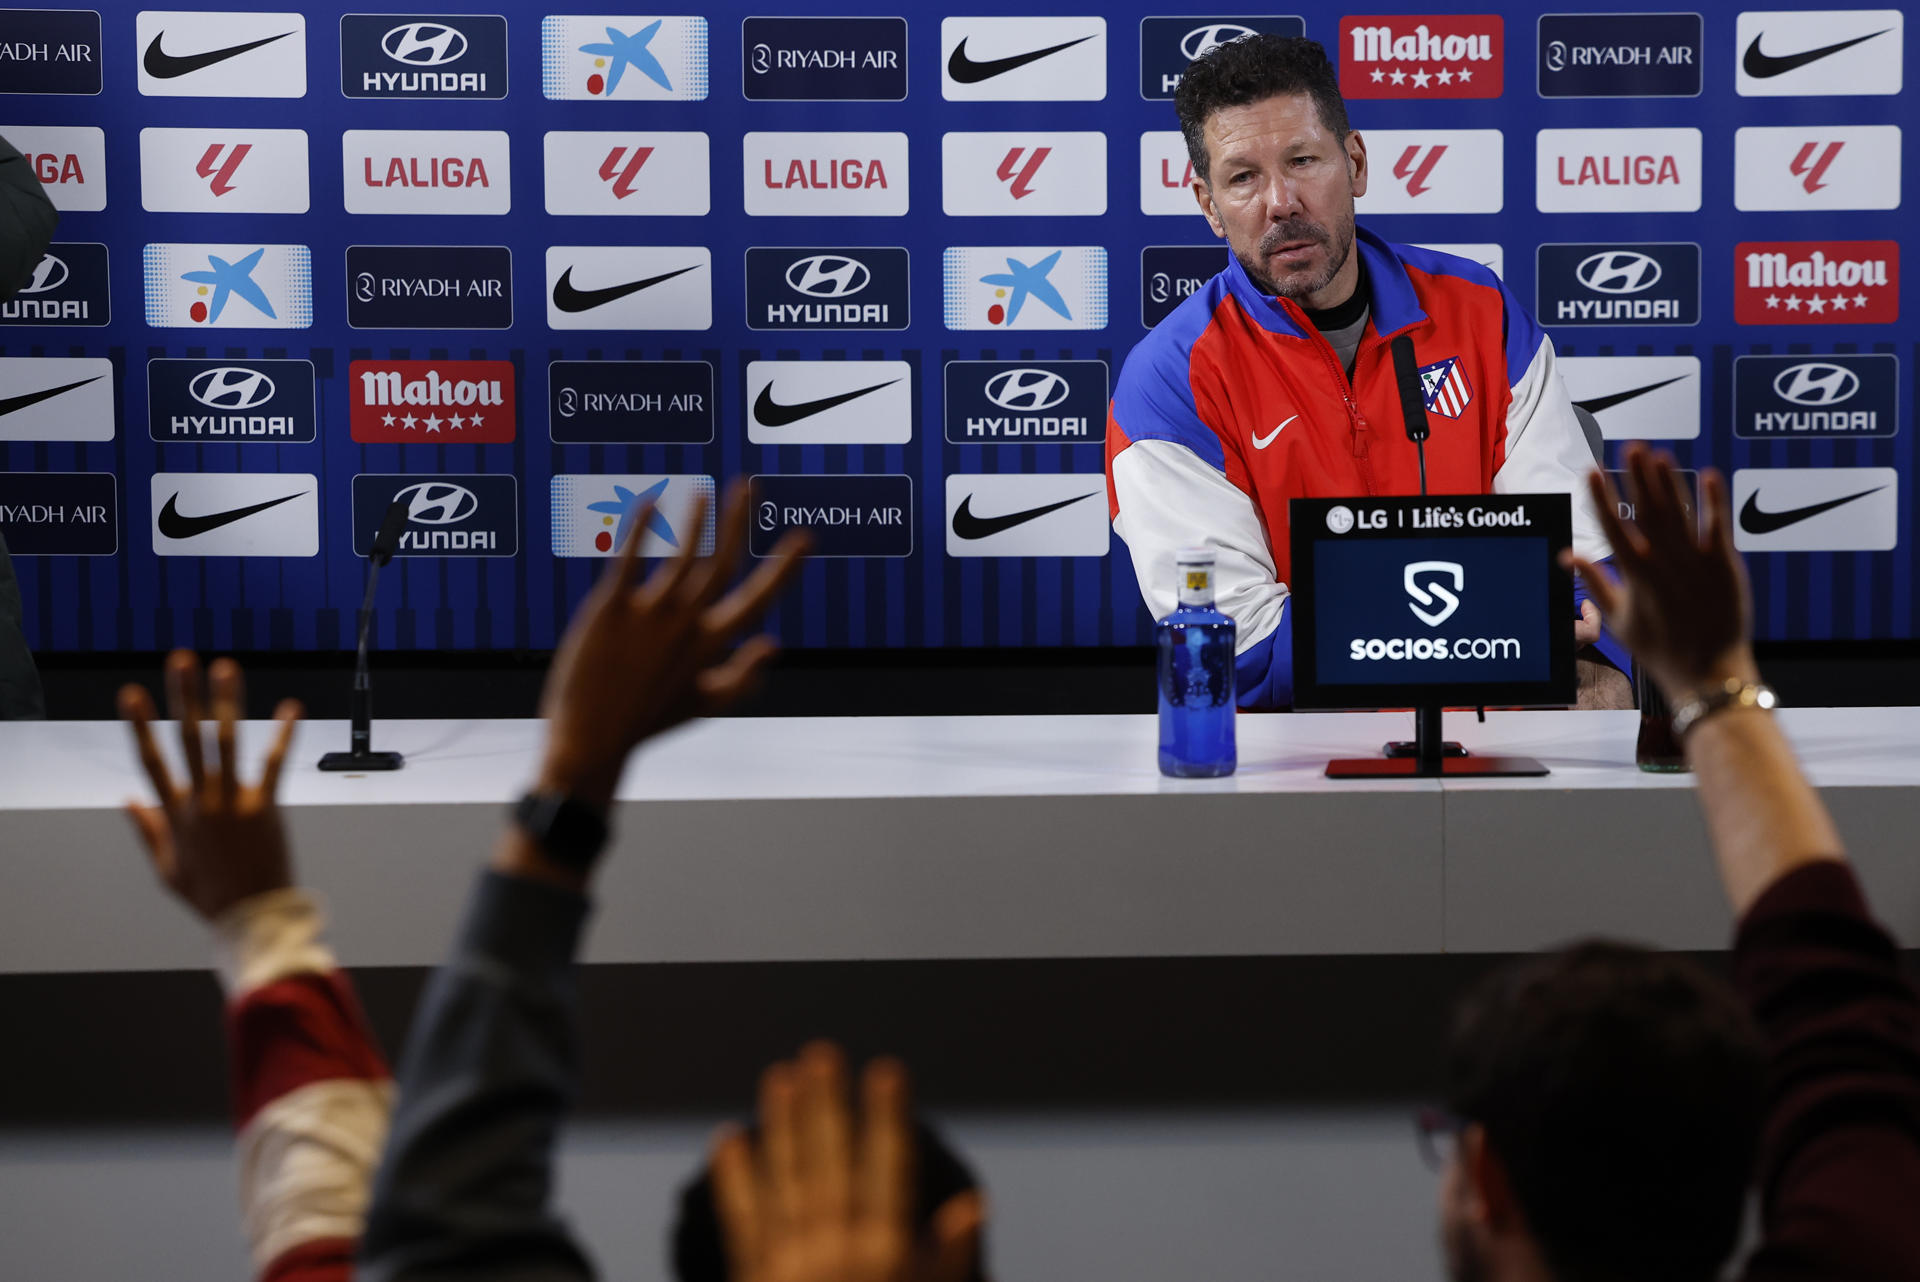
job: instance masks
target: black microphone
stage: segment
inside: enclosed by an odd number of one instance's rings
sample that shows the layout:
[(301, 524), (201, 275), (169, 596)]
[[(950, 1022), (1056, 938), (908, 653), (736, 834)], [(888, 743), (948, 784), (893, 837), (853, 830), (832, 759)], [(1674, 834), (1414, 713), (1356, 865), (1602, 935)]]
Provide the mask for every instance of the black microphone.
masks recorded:
[(1391, 340), (1391, 346), (1405, 431), (1409, 440), (1416, 444), (1419, 456), (1420, 495), (1425, 498), (1427, 490), (1424, 444), (1430, 433), (1425, 406), (1425, 398), (1415, 361), (1412, 338), (1403, 334)]
[(402, 768), (403, 754), (392, 751), (371, 751), (371, 702), (368, 648), (379, 569), (392, 559), (410, 515), (410, 505), (406, 498), (397, 498), (388, 506), (370, 553), (369, 577), (358, 616), (358, 638), (356, 664), (350, 698), (350, 751), (324, 753), (318, 768), (329, 771), (388, 771)]

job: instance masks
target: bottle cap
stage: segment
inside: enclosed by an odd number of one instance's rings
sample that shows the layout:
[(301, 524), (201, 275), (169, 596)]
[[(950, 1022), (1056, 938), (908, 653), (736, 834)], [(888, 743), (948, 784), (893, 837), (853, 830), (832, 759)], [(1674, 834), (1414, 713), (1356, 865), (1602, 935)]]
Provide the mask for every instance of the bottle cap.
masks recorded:
[(1210, 548), (1187, 548), (1179, 551), (1176, 555), (1176, 565), (1213, 565), (1216, 560), (1216, 552)]

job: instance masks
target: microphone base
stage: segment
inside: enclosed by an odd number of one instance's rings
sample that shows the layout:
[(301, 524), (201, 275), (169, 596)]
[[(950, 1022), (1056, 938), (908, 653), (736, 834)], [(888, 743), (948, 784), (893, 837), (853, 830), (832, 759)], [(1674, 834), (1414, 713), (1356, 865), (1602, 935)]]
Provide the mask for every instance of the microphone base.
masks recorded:
[(395, 751), (365, 751), (359, 752), (343, 751), (325, 753), (317, 766), (321, 771), (346, 772), (393, 771), (403, 767), (404, 755)]

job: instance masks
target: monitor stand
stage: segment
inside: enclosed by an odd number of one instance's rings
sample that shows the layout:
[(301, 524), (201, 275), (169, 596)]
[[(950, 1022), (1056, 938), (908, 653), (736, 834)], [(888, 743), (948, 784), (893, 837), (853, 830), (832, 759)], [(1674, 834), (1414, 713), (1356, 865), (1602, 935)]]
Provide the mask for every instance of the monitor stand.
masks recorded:
[(1330, 760), (1325, 775), (1333, 778), (1434, 777), (1534, 777), (1548, 775), (1549, 769), (1535, 758), (1511, 756), (1476, 756), (1443, 739), (1441, 729), (1443, 710), (1439, 704), (1417, 706), (1415, 734), (1411, 754), (1392, 755), (1397, 745), (1389, 744), (1381, 757)]

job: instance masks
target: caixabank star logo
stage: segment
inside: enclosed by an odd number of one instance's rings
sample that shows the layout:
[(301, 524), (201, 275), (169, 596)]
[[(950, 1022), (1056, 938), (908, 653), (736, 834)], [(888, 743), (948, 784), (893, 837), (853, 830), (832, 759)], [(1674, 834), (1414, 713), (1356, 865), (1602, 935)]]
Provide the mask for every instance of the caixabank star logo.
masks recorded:
[(657, 100), (700, 101), (708, 97), (708, 28), (705, 18), (693, 16), (549, 15), (542, 19), (543, 95), (552, 100), (614, 101)]
[(185, 244), (147, 244), (143, 253), (146, 323), (152, 327), (302, 329), (312, 325), (311, 255), (305, 245)]
[(945, 323), (950, 330), (999, 329), (1093, 330), (1105, 328), (1108, 322), (1107, 254), (1102, 246), (1006, 246), (1002, 247), (949, 247), (944, 253)]

